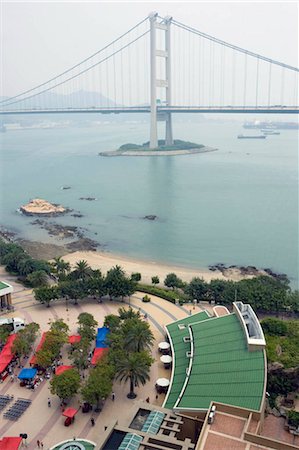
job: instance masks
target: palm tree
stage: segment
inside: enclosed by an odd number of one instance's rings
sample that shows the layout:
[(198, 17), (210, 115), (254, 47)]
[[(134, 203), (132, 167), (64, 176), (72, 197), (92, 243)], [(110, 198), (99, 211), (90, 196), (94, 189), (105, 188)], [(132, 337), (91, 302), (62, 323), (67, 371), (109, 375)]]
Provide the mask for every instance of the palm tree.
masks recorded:
[(144, 351), (139, 353), (136, 352), (125, 355), (116, 363), (116, 379), (118, 379), (125, 382), (130, 381), (130, 391), (127, 395), (128, 399), (133, 399), (137, 396), (134, 391), (134, 387), (140, 384), (144, 385), (150, 378), (149, 374), (151, 365), (153, 361), (148, 352)]
[(25, 276), (26, 276), (33, 272), (34, 270), (34, 266), (32, 258), (28, 257), (29, 256), (24, 255), (24, 259), (23, 257), (17, 264), (17, 267), (20, 275)]
[(35, 287), (44, 286), (48, 284), (48, 277), (45, 271), (41, 270), (40, 270), (30, 273), (27, 277), (27, 279), (33, 287)]
[(59, 279), (63, 278), (70, 272), (71, 268), (70, 264), (71, 263), (67, 262), (60, 257), (56, 257), (55, 259), (54, 257), (54, 261), (52, 264), (53, 270), (54, 268), (54, 273), (56, 273), (57, 274)]
[(122, 328), (125, 328), (124, 333), (125, 348), (129, 351), (136, 352), (140, 352), (144, 350), (149, 350), (152, 346), (154, 341), (154, 337), (152, 332), (150, 329), (149, 324), (143, 321), (134, 319), (128, 319)]
[(81, 280), (85, 280), (91, 277), (92, 275), (92, 270), (91, 268), (85, 260), (81, 260), (77, 262), (75, 266), (75, 270), (73, 271), (73, 275), (75, 279)]

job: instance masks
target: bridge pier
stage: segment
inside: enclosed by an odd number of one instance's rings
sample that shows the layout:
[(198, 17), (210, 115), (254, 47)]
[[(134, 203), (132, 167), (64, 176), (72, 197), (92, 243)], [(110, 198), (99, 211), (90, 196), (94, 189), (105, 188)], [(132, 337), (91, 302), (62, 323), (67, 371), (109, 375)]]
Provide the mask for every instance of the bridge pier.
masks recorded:
[[(170, 33), (170, 28), (172, 17), (165, 17), (162, 22), (157, 22), (157, 13), (152, 13), (149, 15), (150, 25), (150, 60), (151, 86), (150, 117), (150, 148), (154, 148), (158, 147), (158, 141), (157, 120), (161, 120), (165, 121), (165, 141), (166, 145), (172, 145), (173, 143), (172, 121), (171, 112), (165, 113), (158, 115), (157, 112), (157, 87), (161, 88), (165, 88), (165, 102), (162, 102), (167, 106), (171, 106), (171, 56)], [(165, 49), (163, 50), (156, 48), (156, 32), (157, 28), (165, 32)], [(164, 58), (165, 64), (165, 79), (157, 79), (157, 57)]]

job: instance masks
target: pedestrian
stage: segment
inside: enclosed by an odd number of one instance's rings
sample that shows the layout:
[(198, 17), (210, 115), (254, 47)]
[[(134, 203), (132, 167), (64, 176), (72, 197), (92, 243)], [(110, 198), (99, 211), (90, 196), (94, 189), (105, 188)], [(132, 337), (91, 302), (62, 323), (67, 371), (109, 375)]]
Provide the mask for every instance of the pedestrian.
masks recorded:
[(48, 407), (51, 407), (51, 401), (49, 397), (48, 400)]
[(10, 378), (11, 378), (11, 381), (13, 384), (14, 380), (14, 375), (12, 374)]
[(41, 441), (37, 440), (37, 447), (40, 448), (40, 442)]
[(40, 445), (43, 450), (44, 444), (43, 446), (43, 442), (40, 442)]
[(111, 396), (112, 400), (113, 402), (115, 399), (115, 394), (113, 391)]
[(159, 397), (157, 393), (155, 399), (156, 397), (156, 399), (157, 401)]
[(192, 315), (192, 310), (190, 308), (189, 315)]
[(104, 426), (104, 431), (108, 430), (107, 429), (107, 426)]
[(95, 421), (93, 417), (91, 419), (91, 425), (94, 426), (95, 425)]
[(148, 396), (146, 399), (147, 404), (148, 403), (150, 402), (150, 398)]

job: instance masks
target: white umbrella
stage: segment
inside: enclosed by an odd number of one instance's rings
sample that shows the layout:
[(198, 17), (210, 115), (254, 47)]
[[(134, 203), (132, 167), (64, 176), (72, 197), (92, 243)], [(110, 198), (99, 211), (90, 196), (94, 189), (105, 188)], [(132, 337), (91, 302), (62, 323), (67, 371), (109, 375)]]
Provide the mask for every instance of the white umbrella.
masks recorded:
[(170, 348), (170, 344), (167, 342), (160, 342), (158, 346), (160, 348), (158, 349), (165, 350), (166, 350)]
[(163, 363), (168, 364), (172, 362), (172, 357), (169, 355), (164, 355), (160, 357), (160, 361)]
[(157, 378), (156, 384), (161, 387), (165, 387), (169, 386), (170, 382), (168, 379), (164, 378), (159, 378), (158, 380)]

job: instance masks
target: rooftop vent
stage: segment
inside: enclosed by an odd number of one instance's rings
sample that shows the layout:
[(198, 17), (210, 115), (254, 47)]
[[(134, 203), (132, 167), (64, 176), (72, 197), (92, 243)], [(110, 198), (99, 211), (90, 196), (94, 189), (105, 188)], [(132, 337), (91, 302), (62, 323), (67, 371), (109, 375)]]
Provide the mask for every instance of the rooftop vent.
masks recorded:
[(187, 351), (186, 353), (186, 357), (189, 358), (193, 357), (192, 356), (192, 352), (191, 351)]
[(189, 336), (185, 336), (183, 339), (184, 342), (186, 343), (191, 342), (191, 338)]
[(187, 327), (183, 324), (179, 324), (178, 327), (179, 330), (183, 330)]

